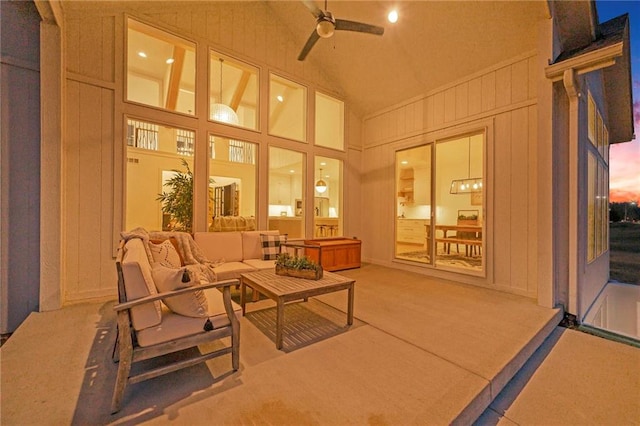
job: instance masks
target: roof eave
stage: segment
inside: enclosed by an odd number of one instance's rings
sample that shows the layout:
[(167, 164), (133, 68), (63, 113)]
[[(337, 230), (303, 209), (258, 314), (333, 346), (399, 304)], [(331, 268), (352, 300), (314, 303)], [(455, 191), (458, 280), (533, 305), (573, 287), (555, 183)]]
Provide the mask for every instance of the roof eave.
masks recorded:
[[(572, 53), (568, 58), (552, 64), (545, 68), (545, 76), (553, 81), (562, 81), (565, 70), (572, 70), (579, 75), (602, 69), (609, 130), (609, 144), (628, 142), (634, 139), (633, 99), (632, 90), (629, 29), (627, 18), (616, 39), (609, 39), (608, 44), (601, 47), (594, 43)], [(622, 16), (614, 19), (624, 18)]]
[(603, 76), (606, 99), (609, 124), (609, 142), (613, 144), (627, 142), (635, 139), (634, 128), (633, 105), (633, 97), (629, 35), (628, 29), (625, 35), (622, 55), (616, 59), (615, 64), (603, 70)]

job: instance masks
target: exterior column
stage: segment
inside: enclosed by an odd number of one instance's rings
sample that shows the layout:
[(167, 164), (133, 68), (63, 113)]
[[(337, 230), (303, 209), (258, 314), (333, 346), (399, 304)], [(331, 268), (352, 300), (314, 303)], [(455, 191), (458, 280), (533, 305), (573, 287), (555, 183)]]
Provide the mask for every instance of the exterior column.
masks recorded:
[(569, 265), (569, 299), (568, 312), (579, 316), (578, 308), (579, 304), (578, 279), (578, 229), (579, 225), (578, 216), (578, 196), (577, 183), (579, 182), (578, 175), (579, 115), (579, 103), (580, 91), (576, 77), (576, 73), (574, 69), (568, 69), (564, 71), (563, 81), (569, 100), (569, 182), (574, 183), (569, 185)]
[(64, 302), (63, 273), (63, 242), (62, 238), (64, 225), (62, 218), (63, 198), (62, 172), (63, 158), (62, 154), (63, 114), (64, 105), (63, 98), (63, 37), (61, 23), (63, 19), (59, 4), (46, 1), (36, 1), (36, 6), (42, 18), (40, 26), (41, 106), (41, 137), (40, 148), (41, 152), (40, 177), (41, 186), (40, 203), (40, 282), (39, 311), (48, 311), (61, 308)]

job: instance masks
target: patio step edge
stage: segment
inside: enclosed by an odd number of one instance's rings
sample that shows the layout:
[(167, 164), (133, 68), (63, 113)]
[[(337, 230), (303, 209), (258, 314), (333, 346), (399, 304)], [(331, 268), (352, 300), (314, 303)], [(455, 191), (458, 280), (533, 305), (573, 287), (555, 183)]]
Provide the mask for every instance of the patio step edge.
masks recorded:
[[(555, 313), (540, 329), (522, 348), (513, 358), (506, 363), (498, 374), (490, 380), (488, 386), (483, 389), (458, 415), (452, 422), (453, 425), (469, 425), (475, 422), (491, 404), (509, 382), (523, 367), (528, 360), (532, 356), (551, 334), (556, 328), (562, 319), (564, 312), (560, 309), (554, 309)], [(488, 389), (489, 395), (488, 399), (486, 393)]]

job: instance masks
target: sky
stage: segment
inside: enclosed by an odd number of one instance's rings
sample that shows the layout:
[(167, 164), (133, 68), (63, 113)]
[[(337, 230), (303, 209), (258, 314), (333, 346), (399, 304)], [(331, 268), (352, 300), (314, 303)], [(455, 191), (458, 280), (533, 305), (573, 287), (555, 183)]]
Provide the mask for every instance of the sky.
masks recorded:
[(610, 149), (610, 202), (621, 202), (640, 201), (640, 1), (636, 0), (627, 1), (607, 0), (597, 0), (596, 4), (600, 23), (629, 12), (630, 28), (631, 60), (635, 133), (636, 139), (631, 142), (612, 145)]

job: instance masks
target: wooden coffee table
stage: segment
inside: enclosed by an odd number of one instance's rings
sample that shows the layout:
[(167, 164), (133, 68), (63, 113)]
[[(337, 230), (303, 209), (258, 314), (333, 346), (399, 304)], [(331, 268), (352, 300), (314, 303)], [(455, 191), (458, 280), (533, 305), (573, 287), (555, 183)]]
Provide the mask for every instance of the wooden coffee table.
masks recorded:
[(243, 316), (245, 315), (245, 305), (247, 300), (246, 288), (250, 287), (255, 292), (263, 294), (276, 302), (277, 313), (276, 326), (276, 348), (281, 350), (283, 341), (284, 309), (285, 303), (296, 300), (305, 300), (311, 297), (342, 290), (348, 290), (347, 324), (352, 326), (353, 322), (354, 288), (355, 280), (344, 277), (340, 275), (325, 271), (321, 280), (312, 280), (275, 275), (275, 269), (259, 271), (241, 274), (241, 304)]

